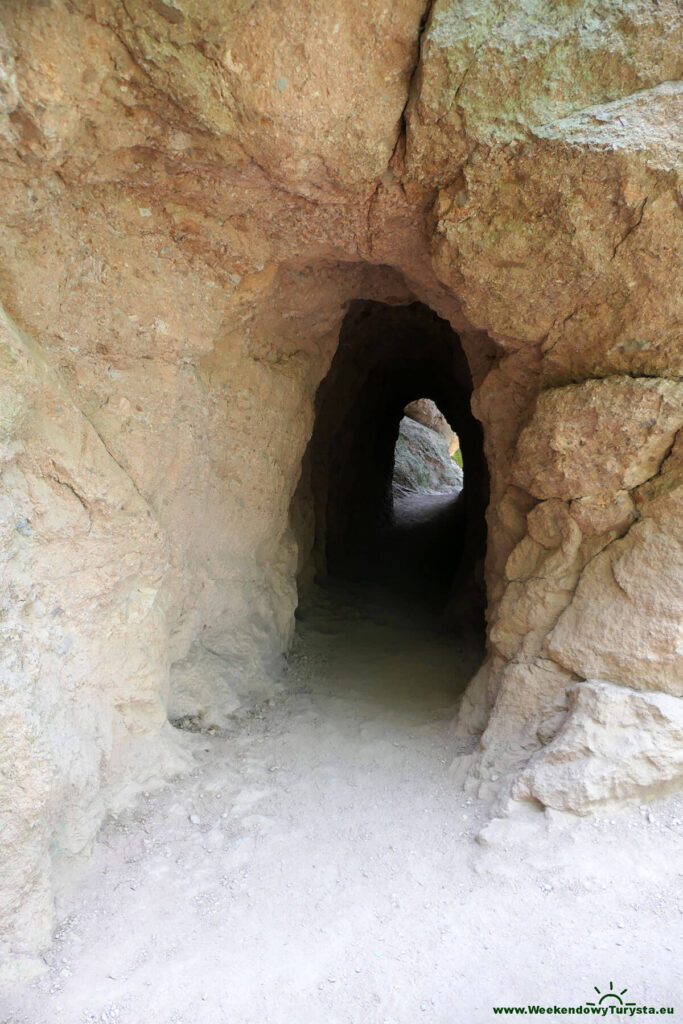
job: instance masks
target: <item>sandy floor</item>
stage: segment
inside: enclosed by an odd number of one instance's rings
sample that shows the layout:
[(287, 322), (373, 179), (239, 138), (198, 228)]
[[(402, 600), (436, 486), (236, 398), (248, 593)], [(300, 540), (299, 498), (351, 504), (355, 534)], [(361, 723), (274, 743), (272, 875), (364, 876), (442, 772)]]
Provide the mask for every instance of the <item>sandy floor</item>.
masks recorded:
[(0, 1006), (0, 1021), (27, 1024), (363, 1024), (477, 1024), (494, 1020), (494, 1004), (582, 1004), (613, 985), (641, 1004), (674, 1005), (683, 1017), (681, 799), (585, 821), (529, 810), (512, 819), (487, 824), (486, 808), (454, 787), (450, 766), (456, 751), (448, 730), (459, 690), (475, 667), (477, 655), (404, 613), (329, 595), (316, 612), (302, 620), (285, 693), (269, 706), (243, 716), (226, 735), (193, 735), (199, 767), (106, 825), (77, 893), (67, 901), (46, 976)]

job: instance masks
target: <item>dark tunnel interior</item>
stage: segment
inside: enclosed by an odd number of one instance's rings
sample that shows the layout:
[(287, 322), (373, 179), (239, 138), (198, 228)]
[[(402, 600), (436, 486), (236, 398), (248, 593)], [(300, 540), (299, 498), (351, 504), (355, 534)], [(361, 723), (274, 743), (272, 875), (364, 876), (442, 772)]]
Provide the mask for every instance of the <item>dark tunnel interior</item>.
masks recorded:
[[(483, 570), (486, 542), (485, 510), (488, 500), (488, 477), (480, 426), (470, 411), (471, 375), (458, 337), (449, 324), (424, 305), (392, 306), (374, 301), (356, 301), (351, 305), (341, 328), (339, 345), (329, 371), (317, 391), (314, 430), (304, 461), (296, 502), (308, 512), (297, 517), (300, 542), (303, 521), (307, 523), (299, 585), (302, 592), (309, 581), (343, 580), (378, 586), (428, 608), (453, 629), (466, 626), (483, 634), (485, 607)], [(405, 405), (423, 397), (435, 403), (459, 438), (465, 482), (460, 493), (432, 495), (411, 502), (397, 501), (392, 485), (395, 446)]]

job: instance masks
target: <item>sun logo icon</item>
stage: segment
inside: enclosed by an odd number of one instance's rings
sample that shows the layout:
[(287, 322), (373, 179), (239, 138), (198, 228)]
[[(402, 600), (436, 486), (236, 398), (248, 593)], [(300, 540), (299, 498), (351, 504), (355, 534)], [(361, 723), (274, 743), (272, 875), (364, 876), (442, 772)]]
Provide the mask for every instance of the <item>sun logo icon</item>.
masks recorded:
[[(600, 989), (594, 986), (594, 989), (600, 997), (598, 1003), (588, 1001), (586, 1005), (591, 1006), (601, 1006), (604, 1002), (608, 1005), (629, 1006), (636, 1006), (635, 1002), (624, 1002), (622, 997), (628, 990), (625, 988), (619, 992), (615, 992), (613, 983), (610, 981), (609, 986), (609, 990), (602, 993)], [(608, 1002), (613, 999), (613, 1002)]]

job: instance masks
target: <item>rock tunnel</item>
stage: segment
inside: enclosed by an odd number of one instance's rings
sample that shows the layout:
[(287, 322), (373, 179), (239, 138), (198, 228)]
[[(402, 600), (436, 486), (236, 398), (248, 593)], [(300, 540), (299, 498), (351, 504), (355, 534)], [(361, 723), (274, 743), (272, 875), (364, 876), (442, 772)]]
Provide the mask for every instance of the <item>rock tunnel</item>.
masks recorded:
[[(486, 516), (488, 479), (481, 427), (470, 411), (472, 379), (458, 336), (449, 324), (420, 302), (395, 307), (381, 302), (355, 300), (344, 318), (334, 359), (316, 394), (313, 434), (304, 457), (301, 482), (293, 503), (310, 502), (313, 528), (300, 541), (302, 564), (298, 588), (303, 591), (312, 576), (381, 582), (414, 597), (421, 597), (440, 610), (453, 629), (467, 625), (484, 637)], [(404, 407), (422, 396), (434, 401), (460, 440), (464, 469), (464, 487), (455, 501), (438, 503), (412, 531), (396, 522), (392, 485), (395, 444)]]
[[(0, 763), (7, 856), (0, 891), (0, 940), (8, 950), (32, 957), (49, 945), (59, 878), (87, 854), (106, 814), (193, 765), (175, 721), (210, 729), (279, 692), (298, 605), (316, 578), (403, 566), (413, 590), (430, 582), (423, 551), (387, 556), (390, 472), (400, 412), (413, 399), (432, 398), (461, 439), (466, 483), (438, 561), (432, 598), (455, 628), (486, 629), (486, 657), (462, 699), (453, 729), (473, 746), (451, 780), (474, 790), (501, 814), (520, 801), (579, 814), (661, 794), (683, 781), (681, 624), (683, 620), (683, 369), (680, 326), (680, 11), (676, 4), (603, 3), (587, 18), (583, 2), (537, 17), (522, 2), (476, 4), (465, 18), (460, 0), (355, 5), (331, 0), (324, 17), (288, 0), (251, 4), (113, 2), (30, 4), (9, 0), (0, 27), (0, 256), (0, 553), (4, 575), (0, 611), (0, 695), (6, 719)], [(358, 19), (373, 23), (370, 46)]]

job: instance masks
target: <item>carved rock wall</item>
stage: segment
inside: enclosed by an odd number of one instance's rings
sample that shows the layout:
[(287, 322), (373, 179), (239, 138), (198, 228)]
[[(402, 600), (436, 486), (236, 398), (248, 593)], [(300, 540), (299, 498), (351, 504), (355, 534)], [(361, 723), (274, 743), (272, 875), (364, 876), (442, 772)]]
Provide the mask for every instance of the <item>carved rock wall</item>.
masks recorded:
[[(628, 726), (657, 720), (660, 738), (680, 728), (669, 703), (658, 719), (658, 694), (680, 699), (681, 291), (681, 12), (677, 2), (233, 4), (217, 6), (208, 0), (3, 4), (0, 29), (2, 732), (9, 737), (0, 754), (5, 871), (0, 914), (6, 948), (34, 954), (48, 940), (52, 894), (72, 856), (86, 852), (104, 812), (188, 762), (166, 718), (190, 714), (216, 721), (277, 685), (277, 666), (290, 640), (300, 562), (290, 510), (315, 415), (315, 392), (333, 359), (343, 321), (353, 299), (408, 305), (419, 300), (458, 332), (474, 387), (472, 406), (483, 430), (490, 477), (487, 554), (489, 657), (464, 699), (459, 728), (485, 731), (469, 770), (473, 785), (578, 810), (680, 779), (680, 763), (634, 769), (637, 784), (598, 784), (573, 753), (589, 716), (596, 758), (615, 758), (602, 682), (582, 699), (582, 681), (600, 680), (632, 695), (619, 713)], [(647, 745), (633, 748), (634, 766), (648, 759)]]

